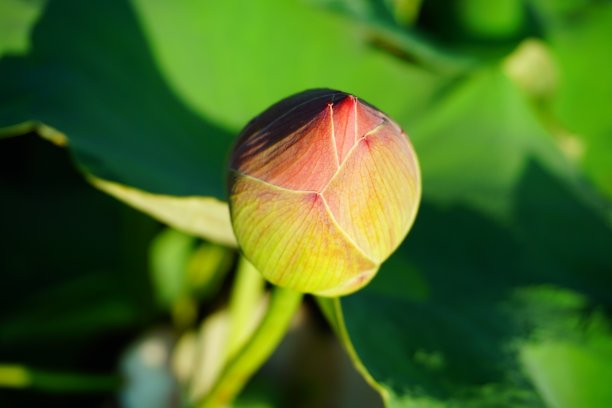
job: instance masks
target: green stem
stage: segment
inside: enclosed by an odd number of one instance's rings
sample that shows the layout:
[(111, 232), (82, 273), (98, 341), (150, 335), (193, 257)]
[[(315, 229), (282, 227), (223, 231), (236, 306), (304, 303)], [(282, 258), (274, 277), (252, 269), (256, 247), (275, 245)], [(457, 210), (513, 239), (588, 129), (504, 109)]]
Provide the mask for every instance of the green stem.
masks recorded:
[(268, 358), (280, 342), (288, 328), (291, 321), (301, 302), (302, 293), (278, 287), (274, 287), (268, 309), (262, 321), (249, 340), (227, 364), (211, 390), (199, 404), (199, 408), (216, 408), (223, 407), (230, 403), (243, 387), (252, 375)]
[(69, 392), (101, 392), (116, 391), (121, 384), (119, 376), (113, 375), (89, 374), (37, 370), (20, 365), (6, 364), (0, 364), (0, 387), (9, 388), (31, 388), (43, 391), (64, 393)]
[(229, 309), (230, 315), (230, 328), (226, 348), (226, 358), (231, 358), (245, 343), (249, 336), (255, 328), (251, 322), (253, 321), (254, 313), (263, 297), (265, 285), (265, 281), (262, 276), (251, 263), (247, 261), (244, 257), (241, 257), (237, 270), (237, 275), (233, 285), (230, 301)]

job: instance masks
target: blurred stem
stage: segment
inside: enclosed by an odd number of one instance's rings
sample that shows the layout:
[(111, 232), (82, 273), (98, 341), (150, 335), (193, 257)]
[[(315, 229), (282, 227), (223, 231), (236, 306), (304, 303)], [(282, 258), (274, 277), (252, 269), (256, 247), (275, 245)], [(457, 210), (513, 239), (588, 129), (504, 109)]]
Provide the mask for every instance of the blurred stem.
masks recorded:
[(250, 378), (268, 358), (280, 342), (287, 330), (291, 321), (301, 302), (302, 293), (274, 286), (268, 309), (262, 321), (246, 344), (230, 359), (209, 393), (200, 401), (199, 408), (219, 408), (228, 405), (241, 390)]
[(227, 346), (226, 347), (226, 358), (231, 358), (239, 349), (243, 345), (254, 328), (251, 323), (261, 300), (265, 285), (264, 279), (254, 266), (243, 257), (241, 257), (237, 269), (237, 275), (234, 282), (231, 295), (229, 308), (230, 316), (230, 326)]
[(6, 364), (0, 364), (0, 387), (11, 388), (30, 388), (43, 391), (64, 393), (69, 392), (95, 392), (116, 391), (121, 383), (120, 378), (115, 375), (87, 374), (79, 373), (58, 372), (42, 370), (37, 370), (20, 365)]

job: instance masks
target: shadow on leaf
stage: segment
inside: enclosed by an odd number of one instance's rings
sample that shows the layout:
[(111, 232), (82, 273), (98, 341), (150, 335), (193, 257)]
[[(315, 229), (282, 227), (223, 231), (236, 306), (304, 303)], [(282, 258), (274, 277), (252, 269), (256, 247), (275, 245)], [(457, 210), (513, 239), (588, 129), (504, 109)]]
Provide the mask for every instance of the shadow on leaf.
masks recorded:
[(174, 94), (157, 67), (135, 15), (128, 2), (120, 0), (86, 2), (71, 0), (55, 0), (49, 2), (42, 17), (34, 28), (30, 53), (23, 57), (5, 57), (0, 62), (0, 126), (15, 125), (16, 121), (36, 120), (54, 127), (68, 136), (70, 146), (79, 166), (98, 177), (155, 193), (178, 195), (206, 195), (221, 198), (224, 193), (222, 176), (231, 139), (227, 132), (187, 109)]
[(402, 395), (414, 402), (420, 398), (444, 401), (448, 404), (477, 404), (496, 403), (542, 405), (541, 397), (534, 390), (518, 358), (522, 344), (553, 338), (581, 340), (594, 313), (609, 307), (612, 302), (609, 295), (612, 265), (606, 249), (612, 248), (612, 234), (603, 214), (588, 205), (535, 161), (531, 160), (515, 190), (512, 225), (506, 225), (465, 206), (441, 207), (425, 200), (412, 232), (401, 248), (383, 267), (376, 279), (365, 290), (342, 301), (347, 328), (357, 352), (372, 375), (394, 395)]

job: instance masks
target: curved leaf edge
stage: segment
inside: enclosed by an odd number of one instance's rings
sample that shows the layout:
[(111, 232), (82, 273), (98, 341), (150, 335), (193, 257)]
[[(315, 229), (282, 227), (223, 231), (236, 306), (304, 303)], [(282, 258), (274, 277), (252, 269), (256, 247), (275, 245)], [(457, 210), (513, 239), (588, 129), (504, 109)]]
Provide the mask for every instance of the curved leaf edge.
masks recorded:
[[(145, 213), (163, 223), (187, 233), (216, 243), (231, 247), (237, 246), (231, 225), (228, 206), (226, 202), (211, 196), (175, 196), (151, 193), (137, 188), (106, 180), (88, 172), (72, 157), (74, 164), (90, 184), (105, 193), (110, 195), (136, 209)], [(0, 128), (0, 139), (5, 138), (22, 136), (31, 133), (35, 133), (42, 138), (60, 147), (69, 148), (69, 138), (62, 132), (40, 121), (34, 120), (30, 120)]]

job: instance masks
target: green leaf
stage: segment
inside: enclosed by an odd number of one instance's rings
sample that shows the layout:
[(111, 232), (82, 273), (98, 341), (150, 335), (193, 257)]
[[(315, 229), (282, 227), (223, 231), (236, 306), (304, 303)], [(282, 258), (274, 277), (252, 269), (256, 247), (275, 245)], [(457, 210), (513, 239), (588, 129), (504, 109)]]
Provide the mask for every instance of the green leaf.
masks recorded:
[(163, 231), (157, 235), (151, 245), (150, 254), (150, 267), (158, 301), (163, 306), (168, 307), (187, 294), (188, 290), (186, 283), (186, 278), (187, 264), (190, 256), (195, 246), (195, 238), (175, 230), (169, 229)]
[(470, 34), (491, 40), (500, 39), (511, 37), (521, 30), (525, 24), (526, 16), (524, 3), (519, 0), (499, 0), (495, 2), (491, 2), (486, 0), (460, 0), (456, 2), (460, 21), (464, 27)]
[(609, 78), (612, 67), (612, 55), (609, 44), (609, 39), (612, 35), (612, 5), (605, 2), (599, 2), (572, 15), (550, 24), (550, 43), (558, 63), (560, 75), (563, 79), (555, 99), (552, 104), (552, 111), (580, 143), (583, 151), (582, 164), (587, 174), (612, 198), (612, 161), (609, 153), (612, 149), (612, 119), (610, 115), (609, 103), (612, 92), (612, 82)]
[(221, 196), (224, 160), (230, 141), (230, 134), (188, 110), (173, 93), (157, 69), (146, 40), (138, 28), (136, 16), (127, 2), (115, 1), (99, 8), (76, 1), (51, 1), (32, 33), (32, 45), (29, 53), (22, 57), (4, 57), (0, 66), (0, 107), (0, 126), (7, 126), (30, 120), (46, 123), (67, 135), (70, 147), (79, 165), (86, 171), (104, 179), (143, 189), (150, 192), (180, 195), (204, 195)]
[(187, 233), (229, 246), (237, 245), (231, 225), (229, 209), (226, 203), (214, 197), (186, 196), (174, 196), (159, 194), (154, 194), (90, 176), (89, 181), (99, 189), (154, 217), (159, 220)]
[(609, 364), (612, 350), (611, 336), (598, 334), (590, 337), (578, 345), (574, 342), (559, 340), (539, 343), (531, 346), (527, 345), (523, 350), (521, 356), (530, 376), (546, 401), (552, 406), (559, 407), (574, 407), (578, 406), (599, 407), (605, 407), (610, 404), (611, 394), (609, 387), (611, 379)]
[(152, 320), (155, 312), (149, 285), (146, 261), (146, 250), (157, 224), (147, 217), (121, 205), (88, 185), (73, 168), (65, 151), (31, 136), (3, 141), (0, 150), (0, 219), (3, 239), (0, 249), (2, 289), (0, 300), (0, 361), (32, 364), (36, 366), (69, 370), (83, 368), (83, 349), (96, 350), (91, 355), (108, 365), (110, 371), (119, 341), (127, 332)]
[[(602, 312), (612, 305), (610, 294), (612, 231), (609, 214), (604, 213), (601, 199), (582, 184), (575, 170), (568, 164), (512, 82), (496, 69), (482, 72), (458, 88), (413, 130), (413, 139), (422, 164), (424, 198), (417, 221), (407, 240), (366, 289), (324, 307), (360, 370), (380, 389), (388, 406), (396, 407), (583, 406), (603, 408), (612, 405), (612, 394), (608, 386), (612, 377), (610, 318)], [(567, 388), (567, 378), (575, 378), (581, 372), (579, 393)]]
[(151, 244), (149, 255), (151, 275), (158, 304), (163, 308), (171, 311), (174, 324), (177, 328), (182, 329), (190, 328), (196, 323), (198, 315), (198, 302), (209, 300), (214, 296), (218, 294), (224, 279), (232, 265), (233, 253), (230, 249), (207, 242), (198, 243), (195, 237), (173, 229), (167, 229), (158, 234)]
[(256, 115), (272, 104), (292, 94), (306, 89), (326, 87), (353, 93), (384, 110), (394, 117), (417, 117), (443, 83), (443, 79), (424, 70), (409, 66), (369, 47), (360, 37), (360, 29), (349, 22), (297, 0), (243, 0), (228, 2), (210, 2), (188, 1), (175, 2), (136, 0), (134, 5), (143, 23), (143, 29), (152, 44), (152, 51), (160, 68), (174, 91), (194, 110), (232, 129), (238, 130)]
[(366, 35), (364, 39), (371, 45), (407, 62), (420, 66), (427, 70), (452, 77), (461, 75), (472, 69), (476, 61), (472, 58), (460, 54), (431, 39), (429, 35), (416, 27), (406, 27), (407, 23), (414, 26), (418, 10), (421, 6), (421, 1), (415, 0), (386, 1), (368, 0), (309, 0), (312, 4), (322, 7), (351, 18), (365, 28)]
[(3, 4), (0, 7), (1, 12), (0, 15), (0, 56), (6, 53), (21, 53), (27, 50), (29, 46), (28, 38), (28, 34), (32, 26), (41, 13), (46, 0), (3, 0)]
[[(401, 119), (416, 118), (431, 101), (443, 82), (439, 77), (405, 65), (356, 41), (357, 29), (349, 24), (296, 1), (180, 2), (151, 1), (99, 0), (99, 6), (75, 0), (56, 0), (48, 3), (32, 33), (29, 53), (21, 56), (6, 56), (0, 60), (0, 127), (13, 134), (34, 129), (54, 140), (68, 145), (79, 168), (91, 177), (101, 189), (175, 227), (221, 243), (234, 243), (225, 206), (217, 200), (225, 198), (225, 163), (234, 134), (255, 115), (277, 100), (305, 88), (332, 87), (355, 93)], [(165, 196), (185, 196), (191, 199), (170, 199)], [(0, 5), (0, 15), (9, 6)]]
[(167, 229), (158, 234), (150, 246), (150, 265), (152, 277), (159, 304), (164, 307), (170, 307), (187, 298), (206, 298), (216, 293), (231, 265), (233, 260), (232, 252), (227, 248), (219, 246), (206, 242), (198, 244), (194, 237), (173, 229)]

